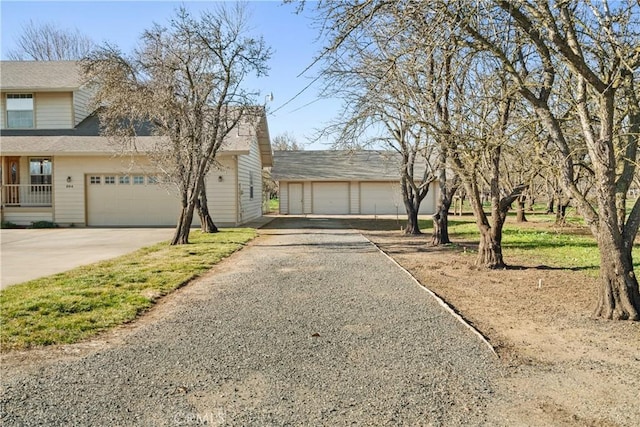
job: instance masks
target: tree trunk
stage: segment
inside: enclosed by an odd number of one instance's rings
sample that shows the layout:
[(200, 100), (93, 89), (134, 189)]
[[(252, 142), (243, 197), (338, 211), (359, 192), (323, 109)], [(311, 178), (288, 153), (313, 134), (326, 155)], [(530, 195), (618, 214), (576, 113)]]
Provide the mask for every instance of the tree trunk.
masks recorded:
[[(634, 273), (631, 253), (632, 243), (628, 241), (626, 245), (619, 244), (615, 241), (620, 238), (617, 232), (611, 233), (605, 231), (605, 227), (601, 227), (601, 231), (598, 237), (598, 245), (600, 253), (600, 286), (597, 305), (593, 316), (616, 320), (640, 320), (640, 293), (637, 279)], [(619, 249), (623, 246), (627, 246), (629, 250)]]
[(196, 208), (200, 219), (201, 227), (201, 231), (204, 233), (216, 233), (219, 231), (213, 221), (208, 209), (208, 203), (205, 185), (203, 181), (201, 185), (200, 195), (196, 202)]
[(182, 208), (173, 238), (172, 237), (171, 245), (189, 244), (189, 235), (195, 206), (195, 202), (185, 204)]
[(478, 252), (478, 256), (476, 260), (476, 265), (484, 266), (490, 268), (502, 268), (506, 267), (503, 258), (501, 244), (494, 236), (490, 227), (480, 227), (480, 239)]
[(460, 199), (460, 209), (458, 215), (461, 216), (463, 215), (463, 207), (465, 199), (465, 195), (461, 195)]
[(434, 246), (451, 243), (448, 231), (448, 216), (450, 208), (459, 185), (457, 176), (450, 181), (447, 178), (447, 167), (446, 169), (447, 154), (446, 150), (442, 150), (439, 160), (440, 165), (438, 169), (438, 180), (440, 192), (437, 210), (432, 217), (433, 219), (433, 231), (431, 243)]
[(448, 222), (447, 217), (443, 214), (442, 209), (438, 212), (437, 212), (432, 216), (433, 220), (433, 231), (431, 244), (434, 246), (451, 243), (448, 233)]
[(202, 181), (195, 180), (197, 181), (191, 183), (181, 190), (181, 201), (182, 207), (174, 235), (170, 245), (189, 244), (189, 235), (194, 213), (201, 188)]
[(419, 226), (418, 217), (418, 210), (411, 206), (409, 207), (407, 203), (407, 215), (408, 221), (404, 231), (405, 234), (412, 235), (418, 235), (422, 234)]
[(528, 209), (530, 212), (534, 212), (535, 208), (535, 201), (534, 197), (531, 197), (531, 195), (528, 199)]
[(570, 203), (570, 199), (565, 199), (564, 202), (560, 196), (558, 199), (556, 214), (556, 223), (557, 225), (561, 225), (565, 223), (566, 215), (566, 211)]
[(433, 216), (433, 231), (431, 244), (434, 246), (451, 243), (448, 231), (448, 216), (451, 205), (454, 199), (454, 195), (458, 186), (456, 185), (446, 192), (441, 191), (441, 202), (438, 211)]
[(516, 220), (518, 223), (527, 222), (527, 220), (525, 214), (526, 198), (525, 196), (521, 196), (516, 200), (517, 205), (516, 214)]
[(555, 199), (552, 197), (550, 197), (547, 203), (547, 208), (545, 213), (548, 214), (552, 214), (556, 211), (554, 211), (554, 207)]

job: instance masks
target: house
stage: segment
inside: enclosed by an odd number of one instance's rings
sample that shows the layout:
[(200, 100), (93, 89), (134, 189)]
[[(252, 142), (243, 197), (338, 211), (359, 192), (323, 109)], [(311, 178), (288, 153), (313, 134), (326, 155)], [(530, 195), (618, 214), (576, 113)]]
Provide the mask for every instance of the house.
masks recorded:
[[(345, 151), (327, 150), (323, 151), (274, 151), (273, 179), (279, 182), (280, 196), (280, 214), (369, 214), (378, 215), (387, 214), (402, 215), (406, 213), (400, 188), (400, 158), (397, 153), (376, 151)], [(433, 182), (429, 191), (420, 208), (420, 214), (434, 214), (436, 205), (437, 187)]]
[[(177, 191), (161, 181), (161, 175), (144, 151), (123, 155), (107, 138), (100, 136), (97, 118), (89, 108), (90, 91), (82, 85), (78, 64), (73, 61), (0, 61), (0, 142), (1, 216), (3, 221), (24, 225), (39, 221), (48, 221), (63, 226), (176, 226), (180, 207)], [(217, 225), (236, 226), (262, 216), (262, 168), (273, 165), (267, 122), (263, 111), (262, 116), (254, 123), (245, 123), (229, 134), (216, 158), (218, 165), (208, 173), (206, 185), (211, 215)], [(152, 145), (158, 137), (141, 135), (136, 142), (138, 146)], [(194, 226), (199, 220), (195, 214)]]

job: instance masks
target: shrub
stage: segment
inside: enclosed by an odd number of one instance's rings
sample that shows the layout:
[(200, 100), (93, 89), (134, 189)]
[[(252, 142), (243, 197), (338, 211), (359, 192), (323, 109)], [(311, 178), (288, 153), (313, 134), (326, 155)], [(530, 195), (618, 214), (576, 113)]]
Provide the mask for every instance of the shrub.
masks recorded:
[(0, 228), (5, 229), (13, 229), (24, 228), (24, 227), (8, 221), (2, 221), (0, 225)]
[(32, 222), (32, 224), (28, 227), (34, 229), (57, 228), (56, 224), (50, 221), (35, 221), (37, 222)]

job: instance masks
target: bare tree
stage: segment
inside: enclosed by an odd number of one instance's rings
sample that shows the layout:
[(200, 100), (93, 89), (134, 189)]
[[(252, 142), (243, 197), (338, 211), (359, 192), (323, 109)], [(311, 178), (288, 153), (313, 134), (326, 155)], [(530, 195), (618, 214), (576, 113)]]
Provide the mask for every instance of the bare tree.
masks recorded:
[[(638, 143), (640, 122), (638, 88), (640, 77), (640, 27), (640, 8), (635, 0), (610, 2), (605, 0), (591, 1), (526, 1), (490, 0), (451, 4), (442, 2), (442, 8), (468, 36), (473, 44), (489, 52), (500, 61), (521, 95), (531, 106), (561, 154), (562, 185), (576, 203), (597, 241), (600, 254), (600, 275), (601, 285), (595, 316), (610, 319), (640, 320), (640, 294), (633, 266), (631, 250), (640, 224), (640, 201), (636, 201), (627, 216), (626, 196), (637, 172)], [(563, 111), (557, 105), (558, 84), (567, 83), (559, 78), (568, 72), (573, 76), (575, 97), (572, 107), (578, 119), (578, 124), (594, 176), (593, 199), (587, 197), (576, 181), (574, 159), (563, 123)], [(504, 37), (487, 24), (495, 21), (497, 15), (525, 41), (521, 48), (522, 55), (513, 58), (513, 44), (504, 44)]]
[(288, 132), (285, 132), (272, 138), (271, 144), (274, 151), (297, 151), (304, 150), (304, 145), (298, 142), (294, 135), (293, 135)]
[(16, 41), (17, 48), (9, 51), (7, 55), (10, 60), (32, 60), (43, 61), (66, 60), (78, 60), (87, 56), (94, 46), (93, 41), (88, 37), (80, 33), (78, 29), (72, 30), (60, 28), (51, 23), (37, 24), (30, 20), (29, 23), (23, 26), (23, 31)]
[(142, 35), (139, 48), (129, 57), (110, 46), (102, 46), (82, 63), (87, 78), (96, 84), (96, 105), (101, 106), (99, 112), (103, 133), (123, 145), (137, 148), (136, 125), (149, 122), (158, 141), (153, 147), (147, 148), (155, 163), (167, 174), (167, 178), (177, 187), (182, 208), (171, 244), (187, 244), (194, 211), (198, 203), (207, 204), (203, 197), (204, 179), (225, 139), (232, 129), (252, 126), (264, 117), (264, 107), (252, 107), (258, 94), (243, 89), (242, 85), (249, 73), (264, 74), (270, 53), (263, 40), (249, 36), (247, 25), (247, 11), (243, 5), (237, 3), (234, 7), (220, 6), (212, 12), (203, 12), (197, 20), (183, 7), (179, 8), (167, 27), (156, 24)]
[[(392, 6), (380, 9), (376, 16), (360, 15), (353, 27), (344, 25), (351, 15), (363, 12), (358, 6), (343, 2), (329, 2), (320, 4), (326, 19), (324, 25), (344, 31), (335, 33), (332, 44), (324, 54), (326, 93), (344, 99), (344, 108), (334, 122), (326, 131), (337, 135), (336, 142), (342, 146), (351, 147), (355, 145), (380, 148), (396, 152), (399, 160), (400, 188), (408, 219), (405, 234), (421, 234), (418, 218), (421, 203), (428, 193), (431, 184), (435, 179), (434, 165), (436, 161), (433, 140), (419, 114), (413, 87), (406, 84), (405, 77), (419, 62), (422, 52), (415, 50), (406, 40), (413, 37), (408, 29), (398, 23), (403, 21), (403, 12)], [(358, 25), (366, 20), (367, 25)]]
[[(528, 187), (522, 182), (514, 186), (505, 186), (505, 170), (502, 166), (504, 152), (514, 139), (511, 123), (515, 101), (515, 94), (507, 81), (496, 76), (490, 59), (480, 54), (476, 54), (471, 57), (466, 57), (472, 64), (456, 85), (456, 109), (451, 112), (457, 122), (448, 141), (448, 148), (451, 153), (450, 163), (464, 185), (466, 195), (469, 199), (480, 234), (480, 240), (476, 264), (492, 268), (500, 268), (505, 267), (502, 250), (502, 237), (503, 229), (510, 206)], [(484, 188), (488, 189), (490, 213), (485, 212), (483, 202)]]

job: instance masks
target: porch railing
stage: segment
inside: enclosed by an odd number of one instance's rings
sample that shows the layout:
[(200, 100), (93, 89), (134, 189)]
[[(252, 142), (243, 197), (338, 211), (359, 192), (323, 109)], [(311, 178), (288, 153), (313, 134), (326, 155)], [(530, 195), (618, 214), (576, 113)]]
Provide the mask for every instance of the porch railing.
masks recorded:
[(17, 185), (13, 184), (1, 185), (1, 198), (2, 206), (19, 206), (21, 207), (52, 206), (52, 184), (21, 184)]

